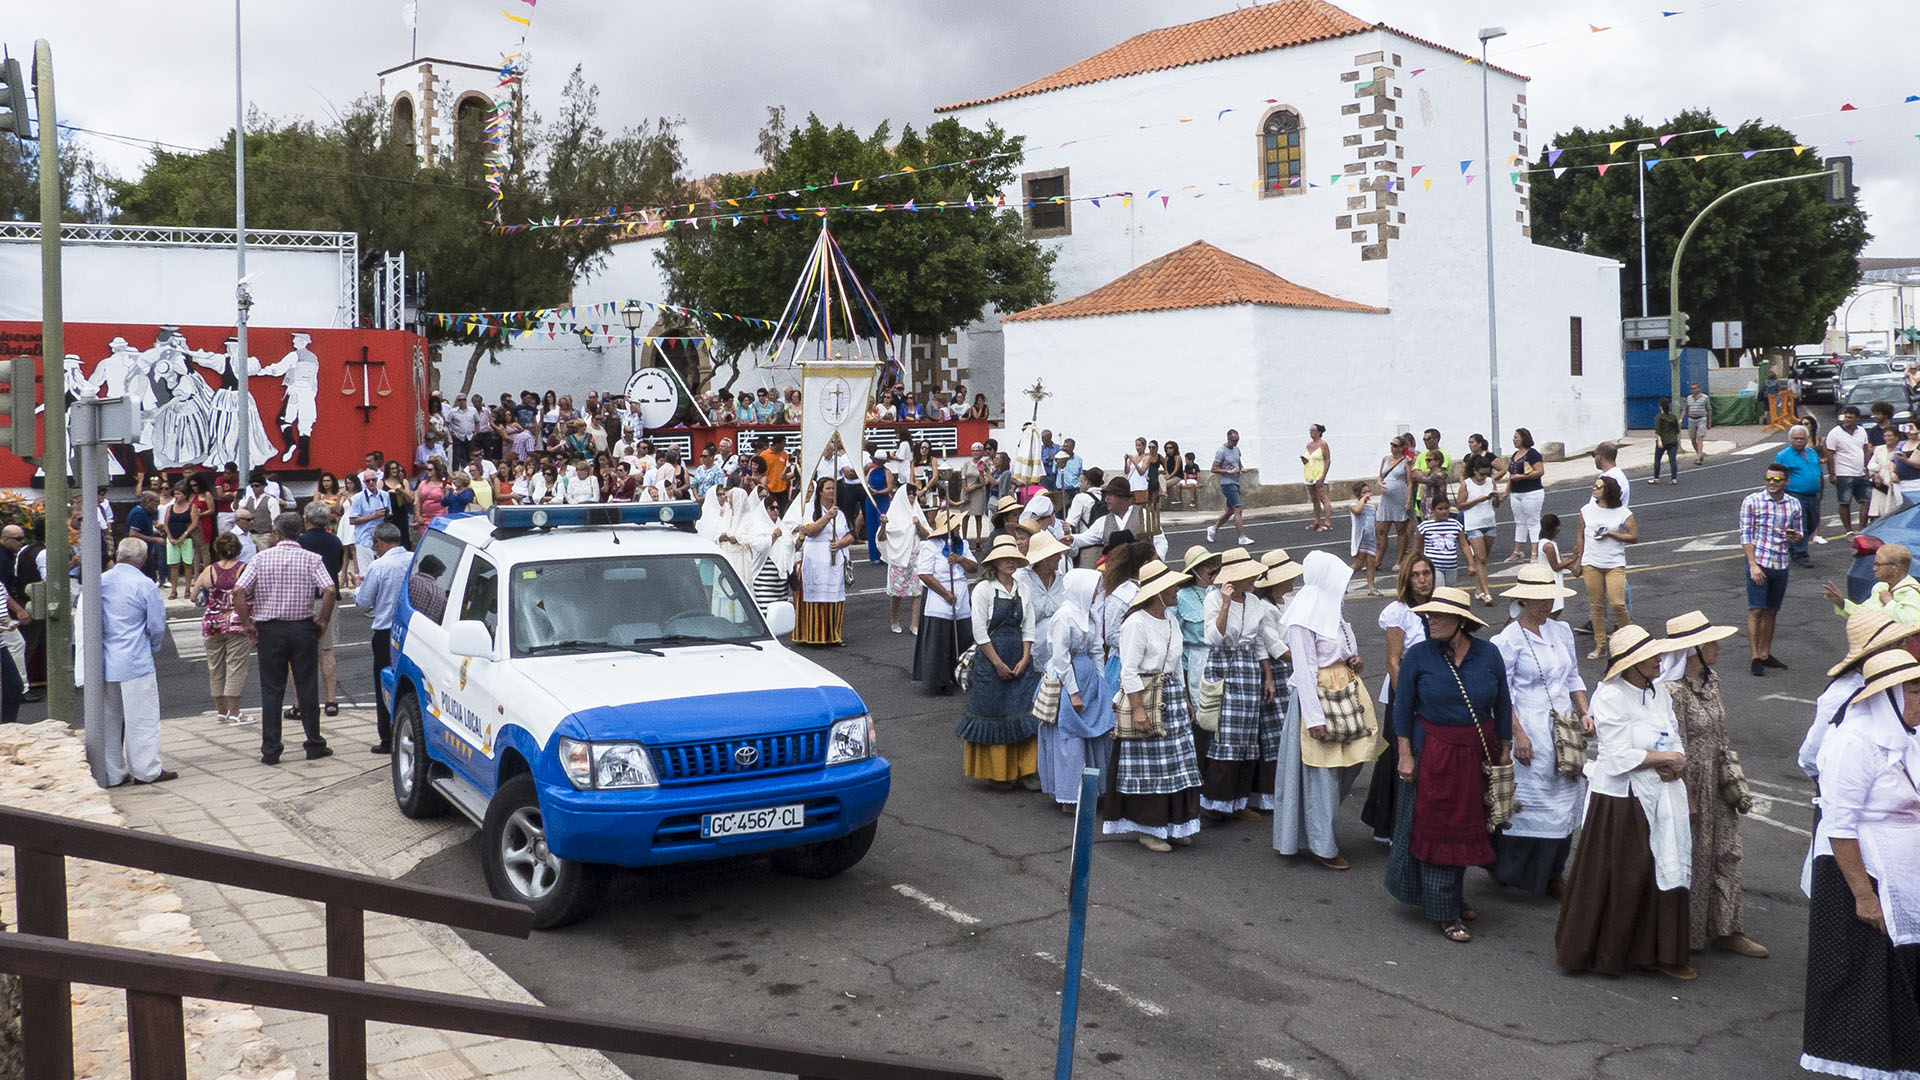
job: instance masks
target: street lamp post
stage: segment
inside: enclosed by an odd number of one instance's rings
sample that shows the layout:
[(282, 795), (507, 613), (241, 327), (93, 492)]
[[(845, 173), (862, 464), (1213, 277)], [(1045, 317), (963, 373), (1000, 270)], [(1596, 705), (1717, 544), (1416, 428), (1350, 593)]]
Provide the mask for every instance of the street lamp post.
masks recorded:
[(1649, 316), (1649, 295), (1647, 253), (1647, 229), (1645, 195), (1645, 177), (1647, 173), (1644, 156), (1645, 152), (1656, 148), (1654, 144), (1642, 143), (1635, 148), (1638, 177), (1638, 197), (1637, 216), (1639, 229), (1640, 315), (1643, 320)]
[(643, 316), (643, 308), (636, 300), (629, 300), (620, 308), (623, 321), (629, 333), (630, 357), (630, 380), (637, 372), (637, 339)]
[(1482, 47), (1481, 66), (1482, 70), (1484, 179), (1483, 188), (1485, 206), (1488, 358), (1491, 421), (1490, 432), (1495, 445), (1499, 445), (1501, 436), (1498, 372), (1498, 355), (1493, 244), (1494, 240), (1491, 153), (1489, 81), (1486, 60), (1487, 42), (1507, 34), (1503, 27), (1490, 27), (1479, 30), (1478, 37)]

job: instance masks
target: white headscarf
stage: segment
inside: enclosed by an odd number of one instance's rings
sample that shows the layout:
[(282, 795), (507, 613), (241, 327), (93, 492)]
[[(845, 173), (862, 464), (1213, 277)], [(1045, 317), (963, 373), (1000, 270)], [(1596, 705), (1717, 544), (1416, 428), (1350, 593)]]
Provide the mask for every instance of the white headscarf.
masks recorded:
[(885, 514), (886, 536), (880, 544), (884, 560), (889, 566), (906, 567), (911, 565), (920, 537), (918, 528), (929, 526), (921, 509), (915, 500), (902, 493), (895, 496)]
[(1102, 580), (1100, 571), (1088, 568), (1075, 568), (1067, 572), (1064, 581), (1064, 596), (1053, 618), (1058, 622), (1065, 622), (1082, 633), (1096, 634), (1093, 607), (1093, 600)]
[(1353, 571), (1349, 565), (1328, 552), (1316, 550), (1308, 553), (1302, 562), (1303, 572), (1300, 589), (1289, 602), (1281, 618), (1282, 635), (1291, 627), (1300, 626), (1322, 638), (1335, 639), (1341, 635), (1343, 599)]

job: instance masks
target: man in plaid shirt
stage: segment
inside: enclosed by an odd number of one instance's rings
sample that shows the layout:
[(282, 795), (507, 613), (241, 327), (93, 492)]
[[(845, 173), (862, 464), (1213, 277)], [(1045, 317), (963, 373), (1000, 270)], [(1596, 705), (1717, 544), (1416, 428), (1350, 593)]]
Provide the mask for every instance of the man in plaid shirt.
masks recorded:
[(1786, 669), (1786, 664), (1772, 657), (1770, 649), (1777, 616), (1785, 595), (1788, 580), (1790, 546), (1800, 540), (1805, 527), (1802, 503), (1787, 494), (1788, 469), (1776, 463), (1767, 468), (1764, 490), (1748, 495), (1741, 504), (1739, 523), (1740, 540), (1746, 556), (1748, 573), (1748, 630), (1751, 652), (1751, 674), (1762, 677), (1768, 667)]
[(288, 670), (292, 669), (301, 720), (306, 736), (303, 745), (308, 760), (332, 755), (320, 731), (318, 672), (320, 639), (332, 617), (336, 599), (335, 586), (320, 556), (303, 548), (297, 541), (304, 527), (300, 515), (286, 512), (273, 521), (278, 540), (249, 561), (236, 584), (235, 605), (241, 624), (257, 647), (262, 697), (262, 764), (278, 765), (282, 752), (281, 725)]

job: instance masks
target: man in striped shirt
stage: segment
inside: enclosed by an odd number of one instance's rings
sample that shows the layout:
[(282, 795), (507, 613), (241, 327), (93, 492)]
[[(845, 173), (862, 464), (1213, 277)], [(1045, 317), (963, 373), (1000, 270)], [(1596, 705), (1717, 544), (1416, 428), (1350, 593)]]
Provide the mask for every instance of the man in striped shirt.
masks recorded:
[(1740, 540), (1746, 556), (1748, 572), (1748, 630), (1751, 652), (1750, 673), (1762, 677), (1767, 667), (1786, 669), (1786, 665), (1771, 656), (1770, 648), (1779, 609), (1784, 599), (1789, 575), (1789, 546), (1798, 542), (1806, 525), (1801, 501), (1787, 496), (1788, 469), (1778, 463), (1767, 467), (1765, 489), (1748, 495), (1741, 504), (1739, 522)]

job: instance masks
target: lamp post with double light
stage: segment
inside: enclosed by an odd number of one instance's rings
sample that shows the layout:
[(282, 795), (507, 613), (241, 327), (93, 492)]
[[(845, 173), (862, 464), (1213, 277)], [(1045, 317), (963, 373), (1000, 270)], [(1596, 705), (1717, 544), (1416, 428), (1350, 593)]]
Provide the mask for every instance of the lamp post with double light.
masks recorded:
[(1495, 445), (1499, 445), (1501, 427), (1498, 376), (1498, 348), (1496, 318), (1494, 256), (1494, 237), (1491, 154), (1490, 94), (1486, 57), (1488, 41), (1506, 35), (1503, 27), (1486, 27), (1477, 32), (1482, 47), (1481, 64), (1482, 72), (1484, 183), (1486, 249), (1488, 361), (1491, 416), (1490, 429)]

